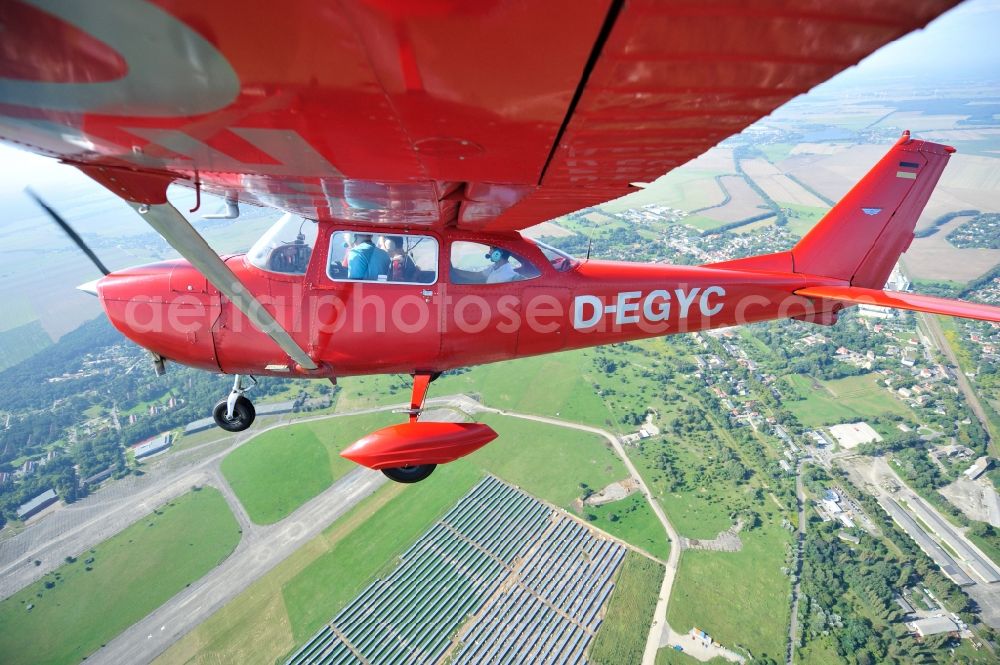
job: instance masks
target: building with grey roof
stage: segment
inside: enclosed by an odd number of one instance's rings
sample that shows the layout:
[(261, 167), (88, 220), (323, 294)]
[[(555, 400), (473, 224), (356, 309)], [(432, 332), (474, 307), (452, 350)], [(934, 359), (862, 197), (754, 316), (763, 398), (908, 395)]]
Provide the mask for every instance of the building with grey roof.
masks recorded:
[(21, 505), (17, 511), (17, 517), (21, 520), (25, 520), (35, 515), (42, 510), (57, 501), (58, 497), (53, 489), (49, 489)]

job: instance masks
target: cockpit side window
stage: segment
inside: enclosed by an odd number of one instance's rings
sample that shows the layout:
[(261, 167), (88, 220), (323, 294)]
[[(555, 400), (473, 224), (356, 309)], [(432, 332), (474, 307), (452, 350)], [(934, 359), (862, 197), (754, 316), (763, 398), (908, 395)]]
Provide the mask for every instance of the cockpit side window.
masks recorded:
[(247, 260), (256, 267), (269, 272), (296, 275), (305, 275), (318, 234), (318, 224), (314, 221), (285, 214), (251, 247), (247, 254)]
[(534, 265), (522, 257), (504, 248), (466, 241), (457, 241), (452, 243), (451, 248), (450, 279), (453, 284), (492, 284), (513, 282), (537, 277), (540, 273)]
[(438, 258), (438, 243), (434, 237), (404, 234), (336, 231), (331, 237), (327, 274), (332, 280), (371, 281), (411, 284), (433, 284), (437, 281)]

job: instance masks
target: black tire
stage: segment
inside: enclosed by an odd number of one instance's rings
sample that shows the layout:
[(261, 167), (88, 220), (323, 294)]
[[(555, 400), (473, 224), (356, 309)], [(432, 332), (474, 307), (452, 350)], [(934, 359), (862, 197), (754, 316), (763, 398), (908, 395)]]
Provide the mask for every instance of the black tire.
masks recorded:
[(213, 410), (213, 418), (218, 426), (223, 429), (230, 432), (240, 432), (249, 428), (255, 420), (255, 410), (251, 401), (243, 396), (239, 396), (234, 404), (233, 415), (232, 419), (227, 418), (227, 399), (224, 399), (217, 403)]
[(426, 479), (436, 468), (435, 464), (400, 467), (387, 468), (381, 469), (382, 473), (392, 480), (401, 483), (415, 483)]

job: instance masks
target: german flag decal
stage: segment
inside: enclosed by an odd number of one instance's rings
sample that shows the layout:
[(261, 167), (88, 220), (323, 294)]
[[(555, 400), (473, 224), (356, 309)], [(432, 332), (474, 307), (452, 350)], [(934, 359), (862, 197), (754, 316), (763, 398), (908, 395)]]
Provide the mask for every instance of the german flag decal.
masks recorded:
[(896, 178), (915, 179), (919, 168), (920, 164), (915, 162), (901, 161), (899, 165), (900, 170), (897, 171)]

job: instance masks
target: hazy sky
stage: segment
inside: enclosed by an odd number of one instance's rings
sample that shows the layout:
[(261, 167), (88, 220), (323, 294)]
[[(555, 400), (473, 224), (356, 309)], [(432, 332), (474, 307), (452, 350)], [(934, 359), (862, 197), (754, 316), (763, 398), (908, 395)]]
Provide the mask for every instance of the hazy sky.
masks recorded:
[[(889, 76), (903, 78), (946, 78), (957, 81), (976, 79), (1000, 81), (1000, 0), (968, 0), (930, 24), (927, 29), (907, 36), (875, 53), (856, 67), (844, 72), (819, 89), (841, 89)], [(12, 195), (20, 196), (24, 186), (33, 185), (51, 196), (54, 184), (60, 181), (68, 183), (86, 182), (86, 178), (70, 167), (61, 166), (52, 160), (28, 154), (0, 143), (0, 201)]]

